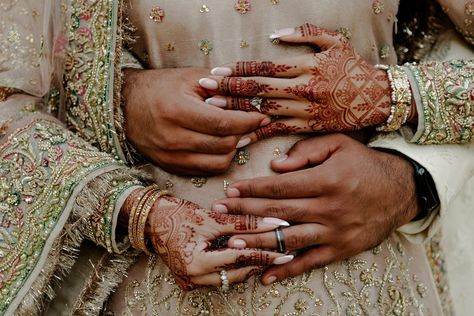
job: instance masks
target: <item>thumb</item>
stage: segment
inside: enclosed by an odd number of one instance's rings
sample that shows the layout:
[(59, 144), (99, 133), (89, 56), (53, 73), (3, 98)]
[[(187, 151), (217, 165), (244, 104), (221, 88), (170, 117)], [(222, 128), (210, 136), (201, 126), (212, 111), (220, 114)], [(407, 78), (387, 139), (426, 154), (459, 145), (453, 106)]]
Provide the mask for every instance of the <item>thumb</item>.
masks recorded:
[(282, 173), (303, 169), (308, 167), (321, 164), (329, 158), (339, 149), (343, 139), (340, 135), (335, 134), (331, 135), (321, 136), (297, 142), (290, 150), (286, 156), (273, 160), (271, 164), (274, 171)]
[(347, 43), (347, 39), (342, 34), (319, 27), (312, 24), (307, 23), (298, 27), (281, 29), (270, 35), (271, 40), (278, 40), (289, 43), (308, 44), (315, 45), (323, 50), (326, 50), (335, 47), (342, 48)]

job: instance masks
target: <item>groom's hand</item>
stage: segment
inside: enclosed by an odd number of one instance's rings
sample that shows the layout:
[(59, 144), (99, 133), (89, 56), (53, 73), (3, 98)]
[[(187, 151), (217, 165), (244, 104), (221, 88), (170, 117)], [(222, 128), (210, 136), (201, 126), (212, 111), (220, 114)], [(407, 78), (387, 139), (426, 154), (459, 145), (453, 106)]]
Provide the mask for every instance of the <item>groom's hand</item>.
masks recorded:
[[(238, 182), (227, 189), (229, 199), (219, 201), (213, 206), (213, 210), (239, 214), (252, 214), (260, 216), (273, 216), (292, 222), (292, 226), (283, 230), (288, 251), (306, 249), (289, 264), (268, 269), (261, 278), (264, 284), (270, 283), (356, 255), (381, 243), (391, 232), (416, 217), (419, 210), (412, 167), (410, 163), (399, 157), (372, 149), (344, 135), (335, 134), (301, 141), (292, 148), (286, 157), (272, 162), (272, 169), (284, 174)], [(276, 239), (274, 231), (262, 234), (234, 236), (229, 242), (230, 246), (242, 248), (276, 248)]]
[(178, 68), (174, 69), (138, 70), (124, 70), (124, 84), (122, 89), (124, 101), (124, 110), (127, 138), (142, 155), (170, 172), (188, 175), (205, 175), (226, 172), (235, 154), (237, 147), (248, 144), (250, 140), (241, 140), (243, 134), (253, 131), (266, 122), (270, 124), (270, 119), (263, 114), (228, 111), (207, 104), (203, 100), (208, 96), (206, 91), (197, 84), (199, 79), (208, 73), (208, 69), (196, 68)]

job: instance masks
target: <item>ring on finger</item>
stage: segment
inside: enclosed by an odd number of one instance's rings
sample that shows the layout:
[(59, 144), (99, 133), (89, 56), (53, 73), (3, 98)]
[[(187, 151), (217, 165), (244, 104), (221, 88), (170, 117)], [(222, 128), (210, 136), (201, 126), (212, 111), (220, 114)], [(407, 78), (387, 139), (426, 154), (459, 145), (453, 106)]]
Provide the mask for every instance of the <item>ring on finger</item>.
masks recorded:
[(286, 253), (287, 251), (286, 247), (284, 234), (282, 229), (280, 228), (282, 227), (279, 227), (275, 229), (275, 233), (277, 242), (278, 251), (281, 253)]
[(225, 270), (221, 270), (220, 274), (220, 278), (222, 282), (221, 287), (221, 291), (224, 292), (228, 292), (229, 290), (229, 281), (227, 275), (227, 271)]
[(254, 107), (260, 112), (261, 112), (261, 108), (263, 100), (263, 98), (259, 97), (253, 97), (250, 102), (250, 104)]

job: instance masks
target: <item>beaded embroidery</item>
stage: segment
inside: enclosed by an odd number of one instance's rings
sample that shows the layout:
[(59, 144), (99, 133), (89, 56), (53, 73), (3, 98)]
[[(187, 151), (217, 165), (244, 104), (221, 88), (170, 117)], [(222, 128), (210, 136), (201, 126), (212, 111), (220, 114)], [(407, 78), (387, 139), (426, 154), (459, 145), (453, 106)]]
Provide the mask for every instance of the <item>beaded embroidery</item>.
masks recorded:
[(1, 159), (0, 164), (0, 216), (0, 283), (2, 287), (0, 294), (0, 315), (6, 311), (19, 292), (37, 269), (41, 269), (38, 260), (47, 253), (45, 244), (52, 238), (56, 238), (61, 228), (57, 225), (61, 218), (68, 218), (69, 214), (66, 206), (78, 184), (89, 174), (107, 166), (117, 165), (117, 162), (84, 142), (57, 123), (38, 119), (9, 136), (9, 141), (0, 148)]

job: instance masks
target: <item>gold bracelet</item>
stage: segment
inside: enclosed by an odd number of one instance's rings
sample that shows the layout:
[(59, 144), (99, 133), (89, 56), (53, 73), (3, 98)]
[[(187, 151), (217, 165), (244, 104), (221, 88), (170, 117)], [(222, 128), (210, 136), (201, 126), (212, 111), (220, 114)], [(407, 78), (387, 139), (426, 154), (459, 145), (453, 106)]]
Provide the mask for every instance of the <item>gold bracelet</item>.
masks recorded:
[(153, 185), (142, 189), (138, 196), (134, 200), (131, 210), (129, 218), (128, 233), (130, 242), (133, 248), (138, 249), (138, 242), (136, 236), (136, 228), (138, 224), (138, 221), (140, 213), (147, 196), (150, 192), (154, 190), (158, 190), (157, 186)]
[(405, 124), (411, 111), (412, 94), (410, 85), (407, 74), (401, 66), (388, 66), (386, 70), (388, 75), (392, 91), (391, 100), (392, 98), (392, 103), (390, 115), (385, 123), (381, 126), (377, 127), (377, 131), (390, 132), (400, 129), (403, 124)]
[(151, 256), (151, 252), (149, 251), (145, 241), (145, 231), (147, 219), (150, 212), (152, 208), (158, 199), (162, 197), (170, 194), (170, 192), (163, 190), (152, 190), (148, 196), (144, 205), (140, 212), (138, 220), (138, 224), (135, 230), (136, 234), (135, 236), (137, 243), (137, 249), (142, 250), (147, 254)]

